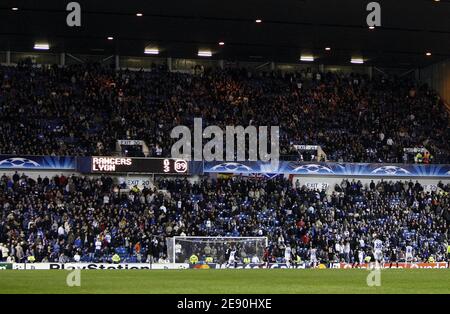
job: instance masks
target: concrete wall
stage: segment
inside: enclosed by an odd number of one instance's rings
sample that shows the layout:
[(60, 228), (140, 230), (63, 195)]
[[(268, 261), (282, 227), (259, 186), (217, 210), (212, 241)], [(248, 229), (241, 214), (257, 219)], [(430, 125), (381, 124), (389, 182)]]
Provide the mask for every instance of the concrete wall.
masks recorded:
[[(162, 175), (140, 174), (104, 174), (113, 177), (117, 183), (121, 183), (125, 182), (129, 187), (136, 185), (140, 188), (147, 187), (151, 188), (154, 187), (154, 182), (155, 178), (163, 177), (167, 179), (183, 179), (185, 176), (169, 175)], [(92, 178), (101, 176), (101, 174), (88, 174), (84, 175), (76, 172), (77, 171), (58, 171), (38, 170), (34, 171), (24, 170), (20, 171), (20, 169), (17, 173), (20, 175), (24, 174), (27, 176), (36, 180), (39, 176), (42, 178), (46, 177), (51, 178), (57, 175), (61, 175), (62, 174), (67, 177), (74, 174), (80, 176), (87, 176)], [(11, 177), (17, 171), (13, 170), (0, 170), (0, 177), (4, 174)], [(200, 181), (200, 176), (188, 176), (187, 180), (192, 183), (196, 183)]]
[[(327, 193), (332, 193), (336, 184), (340, 184), (342, 180), (347, 179), (350, 183), (353, 179), (356, 181), (361, 181), (364, 186), (369, 185), (372, 180), (376, 183), (382, 180), (386, 182), (393, 181), (409, 181), (409, 178), (369, 178), (349, 177), (345, 177), (305, 176), (294, 176), (292, 182), (295, 185), (297, 178), (301, 184), (311, 188), (320, 189), (325, 188)], [(445, 184), (450, 183), (450, 179), (440, 179), (422, 178), (418, 179), (414, 178), (411, 181), (416, 182), (416, 180), (423, 186), (426, 191), (430, 191), (435, 190), (440, 180)]]
[(436, 90), (448, 105), (450, 105), (450, 59), (439, 63), (437, 63), (422, 69), (416, 70), (416, 79), (424, 83), (426, 83), (435, 90)]
[[(58, 175), (64, 174), (65, 177), (70, 176), (73, 174), (79, 175), (80, 174), (75, 171), (64, 171), (58, 170), (60, 171), (44, 170), (37, 170), (33, 171), (27, 170), (17, 170), (18, 175), (19, 174), (20, 175), (24, 174), (29, 177), (35, 179), (37, 179), (39, 175), (42, 178), (46, 177), (50, 178), (55, 176)], [(16, 170), (11, 170), (1, 169), (0, 171), (0, 175), (1, 177), (4, 173), (8, 176), (13, 176), (16, 171)]]

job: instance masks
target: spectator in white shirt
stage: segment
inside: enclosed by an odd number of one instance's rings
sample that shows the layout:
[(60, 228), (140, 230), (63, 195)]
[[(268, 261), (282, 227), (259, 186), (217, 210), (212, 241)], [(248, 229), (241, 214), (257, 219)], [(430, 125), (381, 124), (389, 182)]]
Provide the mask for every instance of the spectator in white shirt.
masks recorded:
[(253, 264), (257, 264), (261, 262), (260, 261), (259, 257), (255, 255), (256, 256), (253, 256), (251, 261)]
[(73, 255), (74, 262), (78, 262), (76, 263), (80, 262), (81, 258), (79, 254), (77, 253), (79, 252), (75, 253), (74, 257)]
[(392, 138), (388, 138), (386, 144), (387, 142), (387, 145), (391, 146), (395, 143), (394, 142)]
[(97, 238), (96, 242), (95, 243), (95, 248), (96, 252), (99, 252), (101, 250), (102, 244), (100, 240), (100, 239)]

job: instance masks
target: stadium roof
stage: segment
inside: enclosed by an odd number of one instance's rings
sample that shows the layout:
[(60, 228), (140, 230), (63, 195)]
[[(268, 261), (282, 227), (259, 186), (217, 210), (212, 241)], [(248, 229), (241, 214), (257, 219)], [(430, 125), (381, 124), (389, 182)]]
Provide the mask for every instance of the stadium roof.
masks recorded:
[[(196, 0), (182, 1), (174, 0), (154, 1), (78, 0), (82, 9), (82, 27), (66, 27), (66, 6), (69, 0), (2, 0), (0, 4), (0, 50), (30, 51), (37, 40), (50, 42), (50, 51), (90, 54), (144, 56), (144, 46), (159, 47), (161, 57), (197, 58), (198, 49), (212, 50), (213, 59), (286, 62), (291, 63), (299, 62), (301, 54), (314, 55), (316, 62), (327, 64), (349, 64), (351, 57), (363, 57), (368, 64), (408, 68), (427, 65), (450, 57), (450, 0), (392, 0), (378, 1), (382, 8), (382, 27), (369, 29), (366, 22), (368, 0), (232, 0), (224, 1)], [(261, 19), (262, 23), (255, 23), (256, 19)], [(428, 51), (432, 56), (425, 56)], [(224, 42), (222, 46), (217, 43)]]

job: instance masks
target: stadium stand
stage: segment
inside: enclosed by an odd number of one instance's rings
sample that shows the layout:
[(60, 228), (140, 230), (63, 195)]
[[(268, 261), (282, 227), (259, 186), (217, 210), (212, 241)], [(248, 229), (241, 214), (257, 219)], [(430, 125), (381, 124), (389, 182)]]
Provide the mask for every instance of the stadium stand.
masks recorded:
[[(94, 64), (60, 67), (34, 67), (24, 61), (16, 67), (0, 67), (0, 147), (0, 154), (89, 156), (114, 154), (116, 141), (120, 139), (143, 139), (150, 148), (150, 156), (169, 156), (172, 140), (168, 135), (175, 125), (193, 125), (193, 117), (201, 117), (209, 125), (279, 125), (281, 130), (281, 152), (285, 159), (310, 160), (311, 156), (299, 154), (293, 145), (297, 144), (320, 145), (330, 161), (346, 162), (435, 163), (449, 163), (450, 141), (449, 115), (439, 97), (427, 87), (401, 78), (383, 77), (370, 80), (364, 75), (301, 72), (286, 74), (272, 72), (251, 73), (246, 70), (206, 70), (198, 75), (169, 72), (163, 67), (155, 67), (150, 71), (117, 70)], [(417, 160), (405, 153), (404, 148), (424, 148), (432, 153)]]
[[(267, 236), (269, 240), (269, 256), (272, 261), (281, 261), (287, 243), (305, 260), (309, 260), (309, 248), (317, 248), (317, 256), (321, 262), (339, 261), (354, 262), (358, 251), (363, 250), (368, 256), (371, 252), (374, 236), (383, 239), (387, 261), (394, 255), (401, 259), (408, 244), (415, 248), (415, 261), (425, 261), (432, 257), (437, 261), (445, 260), (450, 218), (450, 185), (441, 183), (437, 192), (425, 192), (419, 182), (403, 181), (371, 183), (366, 186), (357, 181), (344, 181), (335, 187), (331, 194), (298, 186), (294, 187), (290, 181), (280, 177), (270, 180), (253, 180), (235, 177), (230, 179), (204, 180), (194, 184), (185, 179), (159, 179), (154, 189), (132, 187), (128, 194), (110, 177), (89, 178), (76, 175), (34, 179), (17, 173), (12, 176), (3, 175), (0, 180), (0, 202), (1, 206), (0, 239), (3, 260), (25, 261), (29, 255), (40, 261), (66, 262), (79, 260), (89, 262), (109, 261), (113, 253), (118, 253), (125, 262), (163, 262), (166, 258), (165, 238), (176, 235), (217, 236)], [(221, 256), (214, 256), (214, 260), (221, 260)]]
[[(38, 310), (75, 308), (79, 311), (93, 308), (57, 295), (96, 294), (93, 303), (102, 313), (115, 314), (142, 306), (147, 311), (172, 312), (277, 311), (286, 310), (322, 311), (378, 309), (411, 306), (429, 311), (440, 301), (421, 301), (418, 294), (450, 294), (450, 0), (381, 1), (367, 0), (216, 1), (0, 0), (0, 294), (9, 294), (3, 303), (33, 314)], [(386, 308), (380, 300), (381, 294), (398, 294)], [(318, 295), (315, 300), (313, 294), (336, 294), (336, 300)], [(413, 294), (412, 300), (401, 300), (401, 294)], [(353, 294), (363, 294), (363, 300), (351, 300)], [(36, 294), (36, 301), (21, 294)], [(142, 303), (132, 294), (143, 295)]]

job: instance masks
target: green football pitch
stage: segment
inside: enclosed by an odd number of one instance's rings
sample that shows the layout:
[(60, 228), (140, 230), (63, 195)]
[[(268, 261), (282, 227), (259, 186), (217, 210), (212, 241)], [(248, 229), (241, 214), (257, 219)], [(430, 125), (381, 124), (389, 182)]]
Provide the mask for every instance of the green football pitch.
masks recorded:
[(190, 270), (84, 270), (80, 272), (81, 276), (80, 286), (68, 287), (65, 279), (70, 271), (58, 270), (28, 270), (0, 270), (0, 293), (134, 293), (150, 293), (175, 294), (208, 293), (225, 294), (254, 293), (268, 294), (279, 293), (431, 293), (450, 293), (450, 269), (419, 269), (409, 270), (394, 269), (380, 270), (381, 286), (368, 286), (366, 281), (370, 271), (358, 269), (347, 269), (343, 270), (327, 269), (294, 270), (286, 269), (232, 270)]

